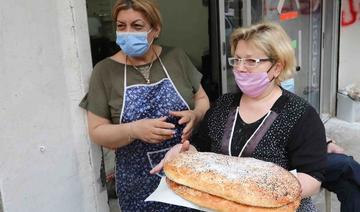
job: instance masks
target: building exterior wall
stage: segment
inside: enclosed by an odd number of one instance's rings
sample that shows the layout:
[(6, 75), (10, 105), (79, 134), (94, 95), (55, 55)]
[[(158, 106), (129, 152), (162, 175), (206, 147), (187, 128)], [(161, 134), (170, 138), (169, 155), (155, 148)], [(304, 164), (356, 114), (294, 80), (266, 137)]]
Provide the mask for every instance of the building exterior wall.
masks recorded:
[(355, 83), (360, 85), (360, 69), (359, 65), (360, 51), (360, 0), (342, 0), (341, 17), (341, 27), (339, 44), (339, 84), (338, 89), (344, 89), (347, 85)]
[(85, 113), (77, 106), (84, 94), (91, 70), (91, 60), (88, 35), (85, 0), (50, 1), (46, 0), (1, 0), (0, 15), (0, 102), (0, 188), (3, 210), (7, 212), (30, 211), (44, 212), (53, 211), (102, 211), (108, 211), (106, 191), (101, 187), (99, 179), (100, 153), (99, 148), (89, 141), (86, 124)]

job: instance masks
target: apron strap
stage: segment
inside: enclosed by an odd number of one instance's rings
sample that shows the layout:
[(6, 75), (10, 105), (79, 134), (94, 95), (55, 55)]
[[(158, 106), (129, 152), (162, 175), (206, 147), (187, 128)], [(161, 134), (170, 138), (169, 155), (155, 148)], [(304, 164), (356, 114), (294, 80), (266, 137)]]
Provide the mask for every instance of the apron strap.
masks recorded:
[(232, 134), (234, 126), (235, 126), (237, 114), (237, 107), (232, 107), (229, 112), (227, 120), (225, 124), (224, 131), (221, 143), (221, 150), (220, 148), (221, 153), (227, 155), (231, 155), (230, 147), (229, 145), (232, 138)]
[(247, 144), (241, 155), (243, 157), (250, 157), (253, 152), (254, 152), (256, 147), (267, 131), (271, 126), (274, 121), (277, 117), (278, 115), (276, 112), (272, 111), (271, 111), (269, 115), (264, 122), (254, 134), (250, 139)]

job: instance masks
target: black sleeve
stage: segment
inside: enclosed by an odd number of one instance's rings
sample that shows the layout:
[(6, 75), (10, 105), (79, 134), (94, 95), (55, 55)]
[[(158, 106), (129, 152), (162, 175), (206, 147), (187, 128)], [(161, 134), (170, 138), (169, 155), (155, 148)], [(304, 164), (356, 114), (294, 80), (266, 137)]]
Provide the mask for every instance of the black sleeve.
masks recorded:
[(324, 178), (324, 172), (326, 164), (326, 140), (325, 129), (323, 124), (319, 116), (313, 107), (309, 106), (302, 117), (298, 122), (295, 127), (292, 134), (291, 139), (288, 145), (289, 159), (289, 163), (290, 169), (295, 169), (300, 172), (308, 174), (313, 177), (322, 182)]
[(203, 152), (210, 152), (211, 150), (211, 142), (209, 134), (209, 130), (208, 125), (209, 117), (211, 113), (212, 109), (209, 109), (206, 113), (203, 119), (199, 125), (194, 131), (191, 137), (190, 142), (198, 151)]

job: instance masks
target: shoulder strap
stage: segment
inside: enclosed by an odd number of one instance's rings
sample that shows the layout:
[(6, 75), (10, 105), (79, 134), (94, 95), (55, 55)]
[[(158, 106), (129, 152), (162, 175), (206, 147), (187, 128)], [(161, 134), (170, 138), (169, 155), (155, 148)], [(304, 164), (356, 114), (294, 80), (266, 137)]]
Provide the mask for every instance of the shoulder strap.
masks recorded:
[(221, 150), (220, 148), (221, 153), (227, 155), (232, 155), (230, 154), (229, 145), (230, 141), (232, 138), (232, 134), (233, 128), (235, 124), (236, 120), (235, 119), (237, 111), (237, 107), (231, 107), (229, 112), (227, 120), (224, 127), (224, 131), (223, 136), (221, 142)]

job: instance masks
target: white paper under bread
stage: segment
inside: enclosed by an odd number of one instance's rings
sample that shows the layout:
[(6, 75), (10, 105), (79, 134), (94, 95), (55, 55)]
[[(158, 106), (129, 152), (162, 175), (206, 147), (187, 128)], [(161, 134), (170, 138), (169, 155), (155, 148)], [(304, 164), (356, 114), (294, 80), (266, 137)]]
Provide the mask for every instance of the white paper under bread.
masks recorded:
[(153, 201), (166, 203), (174, 205), (182, 206), (195, 209), (209, 212), (213, 212), (212, 210), (200, 207), (184, 199), (179, 196), (169, 188), (165, 180), (165, 177), (162, 177), (160, 182), (157, 188), (150, 196), (145, 199), (145, 201)]

